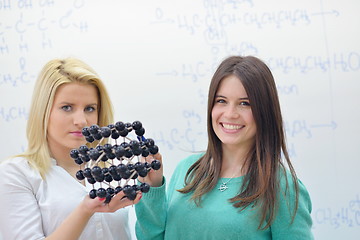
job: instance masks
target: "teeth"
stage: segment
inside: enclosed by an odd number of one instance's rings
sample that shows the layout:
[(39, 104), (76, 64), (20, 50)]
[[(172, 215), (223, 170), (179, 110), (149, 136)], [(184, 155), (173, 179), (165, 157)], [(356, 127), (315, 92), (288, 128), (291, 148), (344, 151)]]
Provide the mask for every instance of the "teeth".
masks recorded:
[(232, 130), (239, 129), (242, 127), (238, 125), (235, 125), (223, 124), (223, 127), (226, 129)]

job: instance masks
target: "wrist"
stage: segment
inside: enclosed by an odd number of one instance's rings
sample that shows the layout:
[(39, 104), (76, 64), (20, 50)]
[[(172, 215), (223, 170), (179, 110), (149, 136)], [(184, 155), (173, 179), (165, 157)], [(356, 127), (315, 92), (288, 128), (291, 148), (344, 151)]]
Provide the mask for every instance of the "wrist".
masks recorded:
[[(91, 218), (93, 214), (94, 216), (95, 211), (93, 207), (89, 204), (89, 200), (91, 201), (93, 199), (90, 199), (85, 198), (78, 206), (76, 211), (77, 211), (80, 216), (83, 216), (87, 218)], [(95, 200), (99, 200), (100, 201), (97, 197)]]
[(163, 186), (164, 182), (164, 176), (163, 176), (153, 184), (152, 187), (159, 187)]

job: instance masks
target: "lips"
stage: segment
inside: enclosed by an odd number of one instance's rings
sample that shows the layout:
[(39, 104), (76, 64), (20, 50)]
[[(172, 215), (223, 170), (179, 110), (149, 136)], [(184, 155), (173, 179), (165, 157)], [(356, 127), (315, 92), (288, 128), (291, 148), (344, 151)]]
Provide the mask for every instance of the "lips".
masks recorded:
[(69, 133), (71, 133), (71, 134), (77, 137), (83, 137), (82, 132), (80, 131), (74, 131)]
[(231, 130), (236, 130), (242, 128), (242, 126), (238, 125), (229, 124), (225, 123), (222, 124), (223, 128), (225, 128)]
[(238, 124), (234, 125), (234, 124), (221, 123), (222, 127), (228, 130), (238, 130), (244, 127), (244, 125), (236, 125)]

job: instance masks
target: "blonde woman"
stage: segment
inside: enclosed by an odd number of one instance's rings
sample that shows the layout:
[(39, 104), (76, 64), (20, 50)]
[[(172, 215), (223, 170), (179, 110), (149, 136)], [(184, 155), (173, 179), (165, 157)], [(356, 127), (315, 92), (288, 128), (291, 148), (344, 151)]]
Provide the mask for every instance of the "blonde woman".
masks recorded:
[(71, 150), (87, 143), (81, 133), (82, 128), (94, 124), (104, 126), (113, 122), (113, 109), (106, 88), (97, 74), (86, 63), (74, 58), (50, 60), (43, 68), (35, 85), (27, 127), (28, 148), (25, 152), (5, 161), (0, 164), (0, 205), (2, 209), (0, 216), (0, 230), (5, 240), (58, 239), (70, 240), (75, 239), (130, 239), (127, 210), (122, 208), (137, 203), (141, 197), (140, 192), (133, 202), (124, 196), (123, 192), (117, 193), (108, 204), (102, 198), (91, 199), (88, 195), (90, 187), (85, 181), (78, 181), (75, 176), (79, 167), (69, 155)]

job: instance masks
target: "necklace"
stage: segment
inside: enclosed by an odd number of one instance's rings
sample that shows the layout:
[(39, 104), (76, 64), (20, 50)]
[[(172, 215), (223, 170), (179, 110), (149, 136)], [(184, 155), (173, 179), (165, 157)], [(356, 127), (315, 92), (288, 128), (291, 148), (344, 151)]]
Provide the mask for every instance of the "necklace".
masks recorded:
[(219, 190), (222, 192), (226, 191), (228, 188), (226, 184), (228, 183), (235, 177), (236, 173), (234, 175), (225, 182), (222, 181), (222, 183), (218, 189)]

